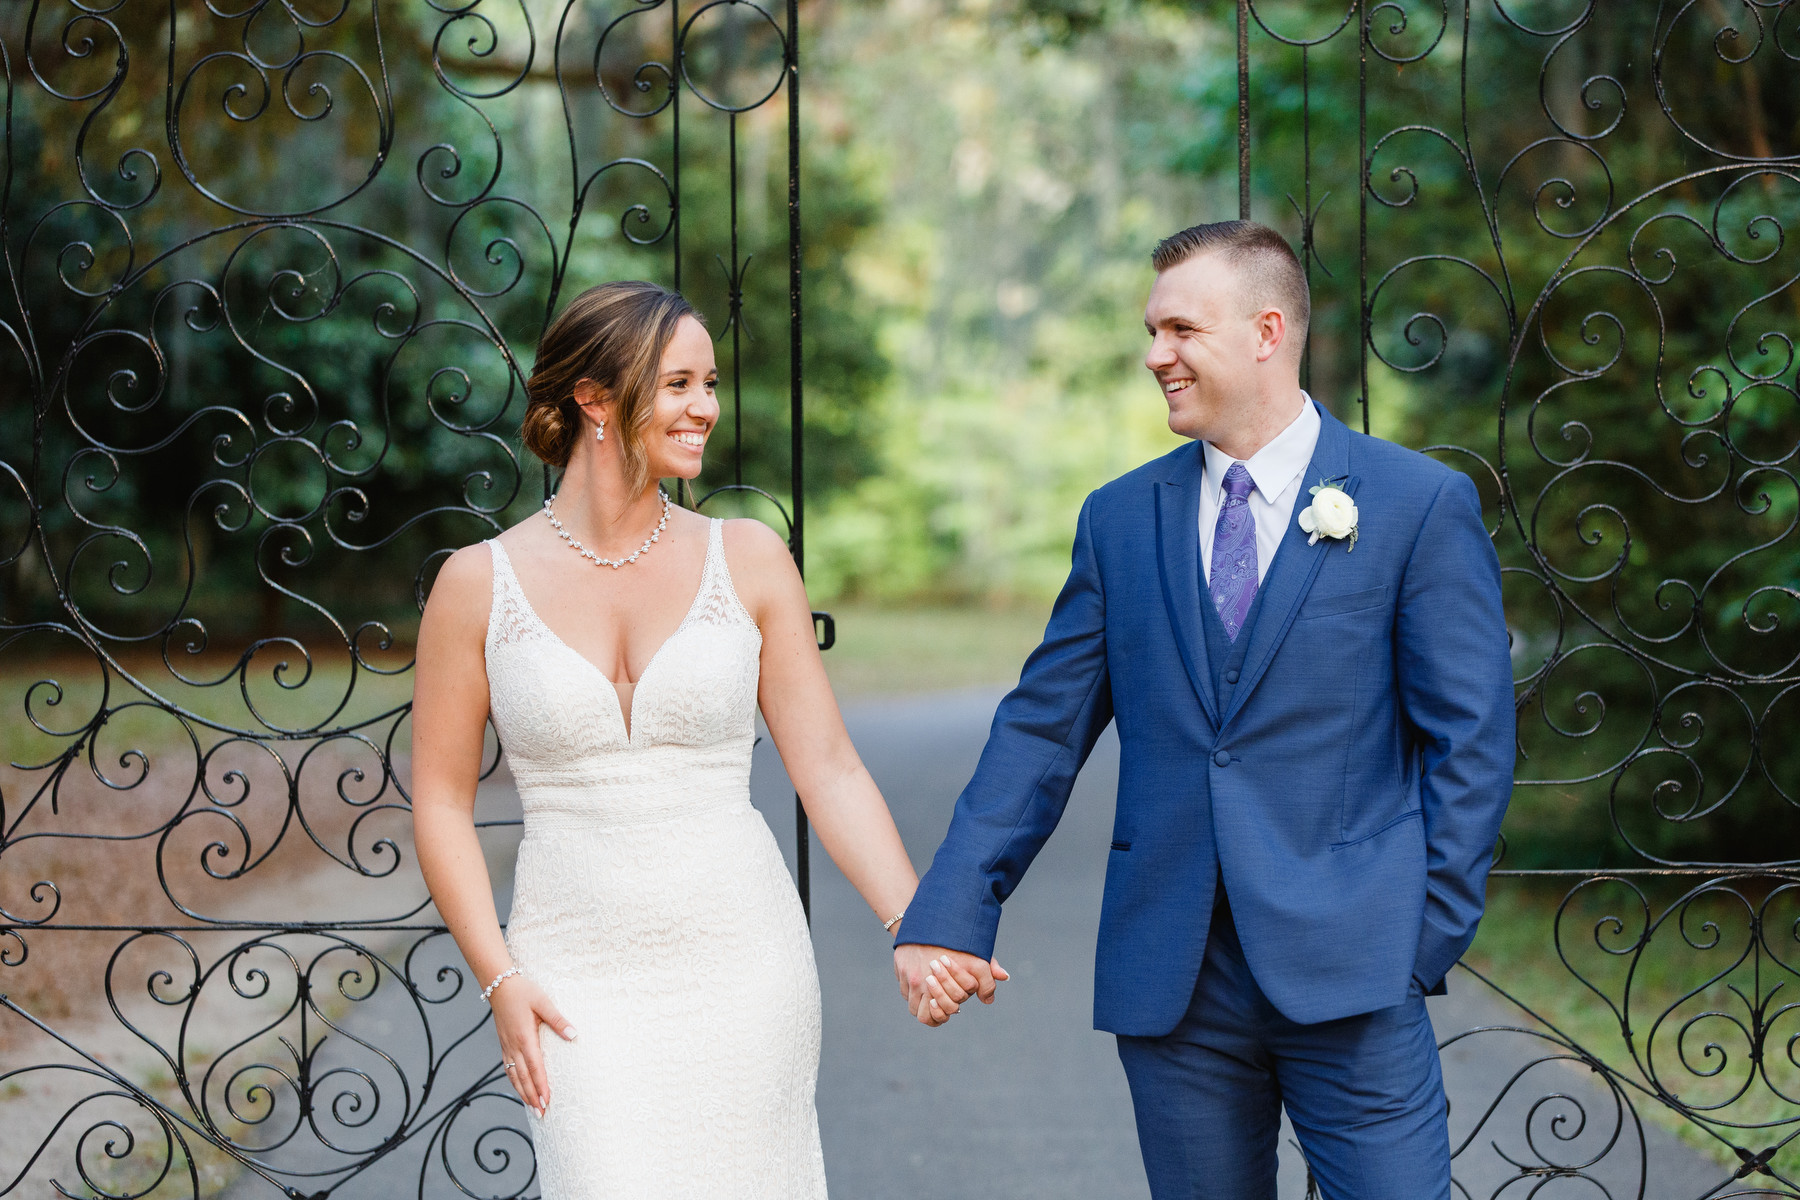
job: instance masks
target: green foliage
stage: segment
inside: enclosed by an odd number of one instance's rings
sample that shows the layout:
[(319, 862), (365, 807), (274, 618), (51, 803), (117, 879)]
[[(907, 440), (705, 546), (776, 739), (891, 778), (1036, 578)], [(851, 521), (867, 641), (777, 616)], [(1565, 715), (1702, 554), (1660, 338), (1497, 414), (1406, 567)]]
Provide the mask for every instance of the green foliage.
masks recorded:
[[(1796, 371), (1800, 316), (1791, 232), (1800, 197), (1791, 169), (1732, 182), (1732, 158), (1782, 158), (1800, 147), (1800, 100), (1767, 40), (1743, 62), (1717, 54), (1718, 15), (1702, 4), (1665, 29), (1653, 5), (1599, 4), (1572, 37), (1556, 33), (1580, 8), (1548, 2), (1428, 10), (1327, 37), (1346, 9), (1267, 0), (1259, 19), (1308, 50), (1251, 30), (1251, 209), (1303, 246), (1315, 300), (1304, 382), (1341, 417), (1467, 469), (1481, 487), (1504, 566), (1524, 715), (1508, 865), (1593, 865), (1667, 858), (1763, 857), (1766, 842), (1800, 835), (1800, 752), (1774, 736), (1793, 700), (1775, 683), (1800, 656)], [(164, 76), (148, 50), (109, 103), (52, 101), (31, 83), (16, 86), (7, 250), (42, 294), (27, 297), (43, 367), (7, 350), (0, 433), (15, 464), (39, 403), (50, 464), (75, 454), (79, 421), (131, 449), (118, 472), (95, 455), (79, 459), (45, 526), (65, 556), (89, 519), (139, 530), (162, 569), (150, 575), (122, 538), (104, 531), (71, 571), (70, 593), (119, 636), (148, 636), (171, 610), (203, 615), (217, 634), (317, 624), (309, 600), (356, 622), (405, 618), (430, 547), (464, 543), (531, 510), (543, 479), (510, 458), (530, 346), (555, 300), (624, 274), (682, 283), (719, 334), (727, 414), (703, 488), (741, 478), (789, 499), (785, 113), (765, 105), (731, 122), (685, 97), (680, 232), (655, 241), (667, 195), (652, 172), (620, 167), (576, 194), (596, 164), (626, 157), (672, 166), (671, 121), (623, 118), (570, 67), (571, 148), (545, 42), (522, 82), (524, 25), (501, 21), (485, 42), (464, 17), (384, 10), (394, 121), (384, 126), (355, 78), (335, 75), (331, 121), (270, 114), (235, 124), (216, 109), (231, 66), (221, 59), (178, 124), (191, 167), (211, 191), (247, 202), (277, 188), (324, 203), (374, 178), (328, 217), (403, 235), (404, 247), (336, 229), (333, 260), (304, 227), (216, 235), (229, 215), (165, 167), (161, 192), (130, 214), (141, 278), (107, 295), (127, 259), (116, 232), (93, 206), (62, 209), (28, 245), (26, 221), (80, 189), (70, 149), (85, 119), (87, 178), (115, 201), (150, 191), (132, 146), (153, 138)], [(1063, 580), (1075, 514), (1087, 491), (1176, 444), (1141, 358), (1149, 247), (1173, 229), (1238, 212), (1236, 6), (1123, 0), (873, 0), (808, 7), (803, 25), (808, 577), (818, 601), (1043, 603)], [(664, 94), (636, 65), (668, 56), (666, 24), (635, 21), (613, 34), (598, 75), (613, 101), (643, 112)], [(776, 62), (765, 34), (696, 41), (696, 77), (743, 100)], [(27, 558), (1, 580), (8, 615), (56, 611), (48, 577)], [(105, 79), (106, 65), (40, 46), (39, 61), (72, 94)], [(239, 26), (221, 18), (182, 24), (181, 61), (231, 45)], [(735, 161), (744, 320), (730, 324), (730, 165)], [(297, 545), (278, 523), (307, 516), (372, 552)], [(61, 265), (95, 300), (54, 287), (56, 248), (79, 234), (96, 246), (93, 263)], [(369, 58), (371, 27), (352, 19), (319, 36), (354, 60)], [(171, 485), (208, 475), (257, 485), (265, 512), (229, 492)], [(592, 45), (602, 16), (579, 8), (567, 44)], [(433, 36), (440, 45), (454, 94), (428, 70)], [(154, 347), (103, 330), (155, 330)], [(1519, 510), (1498, 505), (1501, 465)]]
[[(1710, 39), (1726, 18), (1687, 10), (1679, 21), (1651, 5), (1603, 5), (1568, 39), (1551, 34), (1574, 10), (1471, 5), (1447, 21), (1373, 26), (1365, 76), (1353, 35), (1303, 53), (1258, 33), (1252, 43), (1252, 176), (1257, 214), (1277, 217), (1297, 245), (1309, 231), (1315, 307), (1307, 377), (1321, 395), (1366, 394), (1371, 431), (1409, 445), (1466, 447), (1439, 453), (1477, 478), (1497, 532), (1522, 693), (1519, 790), (1508, 826), (1508, 866), (1587, 866), (1665, 860), (1758, 861), (1800, 829), (1791, 800), (1800, 759), (1768, 732), (1783, 722), (1780, 685), (1758, 683), (1795, 660), (1792, 448), (1800, 438), (1793, 345), (1800, 328), (1793, 249), (1777, 250), (1770, 235), (1800, 218), (1800, 184), (1790, 173), (1733, 171), (1727, 153), (1752, 158), (1791, 153), (1800, 130), (1800, 104), (1771, 52), (1721, 59)], [(1325, 33), (1311, 7), (1258, 5), (1269, 26), (1291, 37)], [(1174, 159), (1184, 170), (1227, 171), (1216, 136), (1203, 135)], [(1359, 202), (1357, 89), (1367, 87), (1366, 269)], [(1224, 67), (1196, 83), (1201, 102), (1225, 109), (1236, 73)], [(1504, 468), (1518, 509), (1503, 512), (1485, 463)], [(1363, 291), (1370, 297), (1367, 363), (1358, 322)]]
[[(545, 37), (560, 7), (534, 2), (536, 45), (517, 7), (460, 17), (423, 6), (382, 7), (379, 46), (371, 9), (306, 30), (307, 63), (254, 71), (243, 47), (280, 64), (292, 22), (180, 9), (175, 49), (177, 151), (164, 131), (168, 14), (129, 5), (112, 15), (131, 54), (116, 92), (75, 100), (56, 98), (24, 69), (26, 5), (9, 8), (1, 28), (14, 68), (5, 241), (25, 290), (2, 318), (26, 340), (0, 351), (0, 456), (30, 478), (34, 426), (43, 438), (44, 529), (67, 592), (106, 635), (144, 639), (188, 616), (228, 643), (260, 633), (326, 634), (329, 611), (348, 625), (384, 620), (405, 640), (438, 549), (468, 543), (531, 512), (543, 494), (543, 474), (516, 442), (532, 348), (548, 314), (583, 287), (639, 276), (682, 285), (718, 335), (725, 420), (701, 489), (742, 479), (787, 500), (790, 456), (786, 103), (782, 96), (731, 119), (684, 93), (679, 228), (655, 170), (625, 162), (578, 188), (603, 163), (640, 159), (674, 179), (673, 110), (641, 121), (616, 112), (565, 50), (566, 109)], [(873, 307), (859, 303), (844, 264), (876, 213), (848, 136), (813, 124), (803, 133), (808, 305), (806, 361), (814, 497), (826, 499), (866, 473), (873, 453), (861, 409), (884, 377)], [(724, 101), (746, 102), (780, 74), (779, 42), (724, 15), (690, 39), (689, 72)], [(29, 41), (39, 72), (65, 94), (81, 97), (109, 81), (119, 45), (102, 26), (87, 30), (105, 47), (83, 57), (60, 45), (49, 5)], [(652, 110), (664, 94), (636, 88), (638, 63), (669, 56), (667, 26), (635, 22), (611, 35), (599, 72), (608, 97), (637, 113)], [(0, 576), (6, 620), (51, 619), (62, 606), (43, 563), (31, 554)], [(594, 46), (607, 17), (577, 6), (564, 33), (566, 47)], [(24, 535), (26, 514), (10, 501), (0, 525), (9, 546)], [(741, 271), (742, 321), (731, 322), (733, 252)], [(122, 214), (82, 200), (83, 180)], [(90, 262), (62, 247), (79, 239), (95, 247)], [(116, 450), (111, 459), (86, 448), (90, 434)]]
[(815, 513), (809, 534), (808, 579), (816, 596), (1043, 600), (1062, 583), (1075, 513), (1091, 488), (1174, 446), (1156, 390), (1141, 366), (1148, 249), (1158, 237), (1207, 210), (1219, 188), (1173, 177), (1138, 152), (1183, 117), (1168, 101), (1179, 79), (1212, 37), (1203, 25), (1154, 14), (1102, 23), (1079, 38), (1050, 38), (1017, 11), (919, 3), (839, 7), (815, 36), (812, 60), (839, 120), (858, 131), (883, 204), (879, 231), (861, 244), (849, 264), (861, 292), (885, 306), (880, 345), (894, 371), (873, 412), (881, 458), (875, 475)]
[[(1472, 4), (1374, 18), (1363, 54), (1353, 8), (1262, 1), (1251, 37), (1251, 210), (1303, 247), (1315, 304), (1303, 382), (1341, 417), (1469, 471), (1483, 492), (1503, 564), (1522, 700), (1519, 780), (1505, 864), (1518, 867), (1757, 859), (1800, 834), (1800, 752), (1776, 735), (1793, 701), (1778, 683), (1799, 656), (1793, 452), (1800, 439), (1794, 348), (1800, 328), (1793, 231), (1800, 191), (1791, 169), (1733, 175), (1732, 159), (1780, 158), (1800, 150), (1800, 101), (1775, 45), (1748, 26), (1719, 43), (1726, 9), (1640, 5)], [(1044, 599), (1062, 580), (1074, 513), (1086, 491), (1174, 444), (1139, 359), (1148, 247), (1184, 224), (1237, 215), (1236, 6), (1053, 0), (915, 3), (838, 9), (813, 61), (836, 81), (845, 121), (869, 132), (884, 202), (879, 230), (855, 255), (854, 276), (891, 305), (882, 331), (895, 373), (880, 402), (879, 472), (828, 506), (813, 528), (810, 580), (821, 594)], [(1501, 511), (1495, 470), (1503, 466), (1519, 508)]]

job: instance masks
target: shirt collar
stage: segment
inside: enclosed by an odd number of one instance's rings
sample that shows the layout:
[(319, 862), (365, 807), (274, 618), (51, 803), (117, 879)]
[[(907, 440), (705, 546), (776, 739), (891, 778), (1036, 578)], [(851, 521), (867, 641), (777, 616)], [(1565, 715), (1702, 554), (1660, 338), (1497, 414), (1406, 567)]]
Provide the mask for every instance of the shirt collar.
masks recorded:
[[(1299, 414), (1285, 429), (1243, 464), (1265, 502), (1273, 503), (1307, 466), (1315, 449), (1322, 423), (1311, 397), (1302, 390), (1304, 403)], [(1210, 443), (1202, 441), (1207, 482), (1213, 489), (1222, 489), (1226, 471), (1236, 460)]]

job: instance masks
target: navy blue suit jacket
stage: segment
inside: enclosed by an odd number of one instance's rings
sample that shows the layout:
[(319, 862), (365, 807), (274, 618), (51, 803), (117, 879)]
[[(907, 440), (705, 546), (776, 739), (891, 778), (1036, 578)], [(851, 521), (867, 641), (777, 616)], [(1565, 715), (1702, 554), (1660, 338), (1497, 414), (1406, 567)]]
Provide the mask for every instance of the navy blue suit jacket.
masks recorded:
[(1163, 1036), (1187, 1010), (1204, 953), (1217, 880), (1222, 873), (1249, 966), (1268, 999), (1289, 1019), (1312, 1024), (1401, 1003), (1412, 980), (1433, 991), (1471, 942), (1483, 908), (1487, 869), (1511, 789), (1515, 709), (1497, 558), (1470, 478), (1418, 453), (1352, 431), (1321, 408), (1323, 427), (1303, 484), (1338, 479), (1359, 508), (1356, 545), (1322, 538), (1315, 544), (1292, 522), (1265, 576), (1240, 679), (1215, 691), (1199, 605), (1208, 603), (1197, 558), (1202, 451), (1192, 442), (1091, 493), (1079, 516), (1069, 577), (1017, 687), (1002, 701), (975, 774), (957, 801), (949, 831), (909, 907), (898, 940), (992, 956), (1001, 907), (1059, 821), (1077, 773), (1106, 725), (1116, 719), (1121, 748), (1117, 811), (1099, 930), (1094, 1025), (1120, 1035)]

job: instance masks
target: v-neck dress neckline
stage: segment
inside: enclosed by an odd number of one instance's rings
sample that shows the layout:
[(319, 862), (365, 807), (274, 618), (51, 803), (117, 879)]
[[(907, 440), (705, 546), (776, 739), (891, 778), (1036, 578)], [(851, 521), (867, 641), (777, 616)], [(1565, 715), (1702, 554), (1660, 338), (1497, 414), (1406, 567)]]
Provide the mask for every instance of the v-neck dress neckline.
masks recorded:
[(537, 611), (526, 594), (507, 553), (497, 539), (489, 543), (495, 556), (495, 569), (505, 571), (516, 594), (517, 600), (527, 619), (535, 624), (543, 634), (590, 670), (603, 681), (611, 692), (625, 740), (629, 743), (637, 726), (636, 707), (638, 696), (664, 652), (688, 627), (706, 594), (713, 572), (713, 541), (719, 538), (722, 521), (714, 518), (709, 529), (709, 547), (703, 565), (701, 579), (678, 627), (656, 649), (634, 683), (630, 705), (620, 696), (617, 683), (548, 624)]

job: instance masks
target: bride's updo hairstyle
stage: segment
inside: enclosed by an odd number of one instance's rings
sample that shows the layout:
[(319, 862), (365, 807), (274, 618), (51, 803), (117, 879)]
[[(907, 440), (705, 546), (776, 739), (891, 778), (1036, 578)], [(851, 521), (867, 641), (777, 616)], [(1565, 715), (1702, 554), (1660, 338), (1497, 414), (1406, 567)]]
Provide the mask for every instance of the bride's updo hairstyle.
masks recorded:
[(583, 379), (609, 391), (614, 407), (606, 437), (617, 437), (628, 482), (634, 491), (645, 485), (648, 468), (642, 434), (652, 414), (662, 357), (682, 317), (705, 321), (682, 295), (647, 281), (617, 281), (590, 288), (572, 299), (548, 326), (538, 343), (534, 365), (526, 385), (528, 399), (521, 430), (524, 446), (547, 465), (564, 469), (586, 427), (573, 393)]

